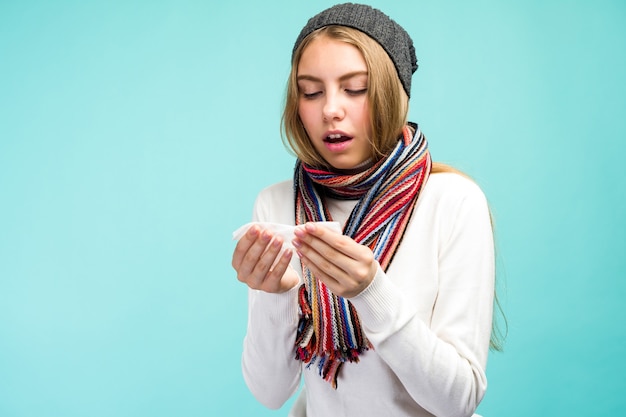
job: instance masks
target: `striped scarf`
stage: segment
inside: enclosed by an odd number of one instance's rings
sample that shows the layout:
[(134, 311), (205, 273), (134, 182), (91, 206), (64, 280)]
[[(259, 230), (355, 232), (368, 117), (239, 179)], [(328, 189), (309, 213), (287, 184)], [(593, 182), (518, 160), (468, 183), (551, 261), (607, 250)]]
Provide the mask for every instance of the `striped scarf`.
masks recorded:
[[(299, 161), (296, 164), (294, 180), (295, 196), (296, 224), (303, 224), (309, 221), (331, 221), (331, 216), (324, 202), (324, 196), (340, 199), (359, 199), (344, 227), (343, 234), (370, 248), (382, 269), (386, 271), (400, 242), (420, 192), (427, 180), (432, 165), (425, 137), (416, 125), (412, 125), (416, 131), (415, 136), (407, 125), (403, 130), (403, 140), (399, 140), (391, 154), (363, 172), (352, 175), (341, 174), (313, 168)], [(316, 279), (307, 268), (303, 266), (303, 284), (300, 288), (299, 296), (300, 318), (295, 345), (296, 349), (296, 359), (311, 365), (317, 363), (319, 375), (336, 389), (339, 369), (346, 361), (358, 362), (360, 353), (372, 347), (364, 334), (356, 309), (347, 299), (333, 294), (324, 283)]]

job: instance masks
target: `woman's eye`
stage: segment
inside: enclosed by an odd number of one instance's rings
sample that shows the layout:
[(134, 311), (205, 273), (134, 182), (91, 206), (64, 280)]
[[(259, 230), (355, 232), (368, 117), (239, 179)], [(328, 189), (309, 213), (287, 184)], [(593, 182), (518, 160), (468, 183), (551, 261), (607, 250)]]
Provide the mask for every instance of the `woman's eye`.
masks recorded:
[(312, 99), (320, 95), (322, 93), (318, 91), (316, 92), (308, 93), (304, 93), (303, 91), (302, 96), (306, 99)]
[(362, 88), (364, 89), (347, 89), (345, 90), (347, 94), (355, 96), (361, 95), (366, 93), (367, 92), (367, 88)]

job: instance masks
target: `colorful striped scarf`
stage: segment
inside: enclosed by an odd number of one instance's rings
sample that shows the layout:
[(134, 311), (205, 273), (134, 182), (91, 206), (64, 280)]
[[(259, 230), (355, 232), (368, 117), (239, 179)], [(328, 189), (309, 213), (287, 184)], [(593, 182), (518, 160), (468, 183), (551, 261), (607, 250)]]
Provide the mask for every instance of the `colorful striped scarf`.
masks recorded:
[[(359, 199), (345, 225), (343, 234), (370, 248), (382, 269), (386, 271), (401, 240), (420, 192), (427, 180), (431, 167), (431, 161), (425, 137), (416, 125), (412, 125), (416, 131), (414, 136), (408, 125), (403, 129), (403, 136), (390, 155), (363, 172), (350, 175), (312, 168), (301, 162), (297, 162), (294, 176), (296, 224), (303, 224), (309, 221), (331, 221), (331, 216), (324, 202), (324, 196), (340, 199)], [(336, 389), (339, 369), (346, 361), (358, 362), (360, 353), (372, 347), (363, 332), (356, 310), (347, 299), (333, 294), (324, 283), (316, 279), (307, 268), (303, 266), (304, 283), (300, 289), (299, 296), (300, 318), (295, 345), (297, 359), (311, 365), (317, 363), (319, 374)]]

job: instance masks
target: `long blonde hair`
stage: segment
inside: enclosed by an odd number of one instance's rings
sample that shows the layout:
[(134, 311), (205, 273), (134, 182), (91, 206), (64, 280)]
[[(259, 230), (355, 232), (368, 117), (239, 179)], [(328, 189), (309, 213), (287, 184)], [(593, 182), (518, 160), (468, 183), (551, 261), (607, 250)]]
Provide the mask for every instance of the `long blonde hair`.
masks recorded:
[(304, 39), (293, 54), (292, 66), (287, 85), (287, 91), (282, 119), (282, 136), (285, 143), (301, 161), (313, 166), (328, 167), (328, 165), (314, 148), (305, 130), (298, 113), (299, 90), (297, 85), (298, 65), (304, 49), (314, 40), (323, 36), (353, 45), (362, 53), (368, 70), (367, 94), (370, 117), (371, 147), (372, 151), (371, 158), (375, 161), (385, 157), (395, 146), (403, 127), (407, 123), (408, 107), (408, 97), (402, 86), (393, 63), (382, 47), (372, 38), (358, 30), (343, 26), (326, 26), (313, 32)]

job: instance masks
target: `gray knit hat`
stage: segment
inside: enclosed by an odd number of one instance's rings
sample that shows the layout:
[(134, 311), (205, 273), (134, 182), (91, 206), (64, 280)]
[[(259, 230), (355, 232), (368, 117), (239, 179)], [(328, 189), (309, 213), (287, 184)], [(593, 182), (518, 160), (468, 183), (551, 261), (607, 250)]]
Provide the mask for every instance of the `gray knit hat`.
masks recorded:
[(298, 47), (305, 37), (316, 30), (323, 27), (333, 25), (347, 26), (358, 30), (368, 35), (380, 44), (390, 57), (394, 64), (401, 82), (406, 93), (410, 98), (411, 77), (418, 67), (412, 40), (405, 30), (388, 16), (379, 10), (366, 5), (349, 3), (336, 5), (323, 11), (310, 19), (297, 38), (292, 53), (292, 57)]

